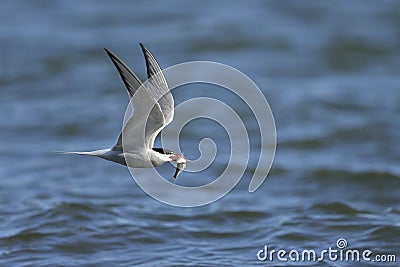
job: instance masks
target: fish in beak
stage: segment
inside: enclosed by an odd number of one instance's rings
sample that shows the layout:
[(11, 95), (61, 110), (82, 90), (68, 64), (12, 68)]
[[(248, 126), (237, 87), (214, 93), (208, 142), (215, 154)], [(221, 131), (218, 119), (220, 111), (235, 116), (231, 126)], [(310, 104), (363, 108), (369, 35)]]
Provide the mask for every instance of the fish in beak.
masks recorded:
[(172, 181), (174, 184), (177, 178), (181, 171), (182, 172), (186, 167), (186, 165), (189, 160), (188, 160), (182, 156), (180, 156), (176, 161), (177, 165), (175, 173), (172, 178)]

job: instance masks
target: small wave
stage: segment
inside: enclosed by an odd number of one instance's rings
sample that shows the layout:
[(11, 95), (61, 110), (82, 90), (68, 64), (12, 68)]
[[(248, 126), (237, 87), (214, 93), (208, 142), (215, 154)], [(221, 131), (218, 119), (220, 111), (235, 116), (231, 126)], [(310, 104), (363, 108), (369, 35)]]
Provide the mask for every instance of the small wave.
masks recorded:
[(396, 214), (400, 214), (400, 209), (391, 207), (387, 208), (386, 211), (387, 213)]
[(398, 238), (400, 235), (400, 227), (392, 225), (384, 225), (386, 226), (382, 226), (375, 229), (371, 232), (371, 235), (382, 240), (387, 240), (387, 241), (391, 240), (396, 241), (398, 242)]
[(276, 235), (277, 240), (291, 241), (295, 242), (302, 241), (300, 242), (312, 241), (317, 237), (313, 235), (309, 232), (303, 232), (305, 233), (299, 232), (289, 232), (278, 235)]
[(309, 208), (310, 211), (314, 211), (321, 212), (329, 214), (348, 215), (356, 215), (360, 213), (365, 213), (365, 211), (359, 210), (345, 203), (341, 202), (330, 202), (332, 203), (314, 204)]
[(44, 213), (44, 215), (51, 219), (58, 218), (64, 218), (68, 217), (73, 220), (89, 220), (93, 217), (100, 215), (102, 213), (108, 214), (112, 214), (112, 209), (109, 209), (102, 206), (90, 203), (65, 202), (60, 202), (46, 210)]
[(385, 184), (391, 183), (400, 184), (400, 176), (397, 174), (389, 171), (383, 170), (349, 170), (337, 169), (321, 168), (313, 171), (311, 177), (319, 180), (324, 179), (338, 181), (338, 179), (344, 179), (348, 182), (355, 181), (355, 182), (372, 183), (382, 183), (382, 181), (385, 181)]
[(32, 242), (42, 240), (50, 236), (52, 234), (48, 233), (45, 233), (37, 231), (37, 229), (26, 229), (28, 230), (23, 230), (19, 232), (4, 239), (5, 240), (11, 244), (21, 242)]
[(187, 220), (192, 220), (201, 221), (201, 220), (213, 222), (220, 222), (233, 219), (240, 220), (253, 220), (265, 218), (271, 215), (266, 212), (259, 211), (243, 210), (230, 210), (226, 211), (219, 211), (218, 213), (214, 213), (198, 214), (190, 216), (185, 215), (173, 214), (158, 214), (157, 217), (160, 221), (177, 222)]

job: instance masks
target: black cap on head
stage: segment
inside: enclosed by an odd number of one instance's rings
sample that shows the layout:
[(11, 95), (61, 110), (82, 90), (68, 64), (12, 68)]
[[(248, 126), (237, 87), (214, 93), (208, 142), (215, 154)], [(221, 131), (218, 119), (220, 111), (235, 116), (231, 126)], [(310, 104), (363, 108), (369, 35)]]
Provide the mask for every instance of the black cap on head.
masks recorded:
[(167, 149), (159, 148), (152, 148), (153, 150), (159, 153), (167, 155), (173, 155), (176, 154), (172, 151)]

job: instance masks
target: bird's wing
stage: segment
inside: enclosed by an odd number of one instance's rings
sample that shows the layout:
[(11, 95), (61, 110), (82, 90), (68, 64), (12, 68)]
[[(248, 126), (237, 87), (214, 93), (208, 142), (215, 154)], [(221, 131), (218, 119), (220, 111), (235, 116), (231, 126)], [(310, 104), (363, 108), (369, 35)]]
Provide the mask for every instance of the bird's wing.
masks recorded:
[(164, 118), (161, 109), (158, 104), (146, 88), (142, 87), (142, 83), (139, 78), (135, 75), (125, 63), (109, 50), (105, 49), (105, 50), (118, 71), (123, 82), (131, 99), (131, 103), (134, 108), (134, 112), (119, 135), (117, 142), (112, 149), (115, 150), (122, 150), (122, 141), (123, 131), (125, 131), (125, 135), (130, 137), (126, 143), (128, 144), (130, 150), (137, 150), (149, 147), (150, 145), (149, 141), (152, 135), (164, 126)]
[(113, 53), (107, 49), (105, 49), (106, 52), (112, 61), (114, 65), (118, 71), (125, 85), (129, 95), (131, 97), (134, 95), (137, 90), (142, 84), (142, 83), (138, 77), (130, 70), (128, 66)]
[(168, 85), (160, 67), (158, 63), (150, 51), (141, 43), (140, 43), (145, 59), (146, 63), (148, 79), (146, 86), (149, 92), (157, 102), (161, 110), (164, 120), (163, 126), (159, 129), (151, 136), (151, 140), (149, 142), (150, 148), (154, 145), (154, 141), (159, 132), (173, 120), (174, 112), (174, 100), (170, 91)]
[(106, 49), (107, 54), (109, 55), (113, 63), (117, 69), (124, 83), (131, 98), (131, 104), (133, 105), (134, 111), (119, 136), (116, 144), (112, 150), (122, 150), (122, 135), (129, 138), (126, 144), (130, 147), (127, 149), (131, 151), (152, 148), (155, 138), (164, 127), (172, 121), (173, 117), (173, 99), (165, 79), (157, 62), (149, 51), (140, 43), (145, 57), (149, 80), (144, 87), (139, 79), (129, 68), (126, 64), (110, 51)]
[[(141, 86), (131, 98), (131, 103), (134, 110), (124, 127), (120, 136), (121, 142), (124, 137), (124, 151), (145, 151), (152, 147), (153, 143), (153, 136), (157, 134), (164, 126), (165, 122), (162, 111), (159, 105), (143, 85)], [(118, 143), (113, 149), (114, 149), (119, 145)]]

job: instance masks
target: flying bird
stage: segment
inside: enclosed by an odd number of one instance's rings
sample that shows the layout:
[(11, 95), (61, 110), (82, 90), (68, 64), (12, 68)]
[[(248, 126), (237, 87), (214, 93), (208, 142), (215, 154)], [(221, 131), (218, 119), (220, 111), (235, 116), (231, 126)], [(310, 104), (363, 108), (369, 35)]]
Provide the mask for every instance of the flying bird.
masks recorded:
[(162, 148), (153, 148), (154, 142), (157, 136), (161, 131), (165, 127), (173, 120), (174, 112), (174, 100), (162, 71), (157, 61), (148, 49), (141, 42), (140, 45), (146, 62), (148, 81), (143, 84), (137, 76), (130, 70), (128, 66), (113, 53), (107, 49), (105, 50), (119, 73), (130, 97), (130, 100), (134, 111), (120, 133), (115, 145), (111, 148), (82, 152), (60, 152), (64, 154), (74, 154), (94, 156), (130, 167), (135, 168), (147, 168), (156, 167), (168, 162), (172, 162), (177, 164), (176, 171), (172, 178), (174, 183), (179, 174), (186, 166), (186, 164), (189, 160), (182, 155), (177, 154), (170, 150)]

